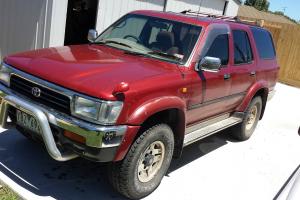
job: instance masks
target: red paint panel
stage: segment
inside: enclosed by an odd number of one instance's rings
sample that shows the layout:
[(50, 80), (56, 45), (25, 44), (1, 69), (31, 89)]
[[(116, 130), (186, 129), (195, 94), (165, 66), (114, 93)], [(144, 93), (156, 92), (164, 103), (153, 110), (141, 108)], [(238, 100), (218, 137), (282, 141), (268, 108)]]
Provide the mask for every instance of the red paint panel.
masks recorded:
[(126, 133), (123, 139), (121, 144), (118, 149), (114, 159), (114, 161), (119, 161), (123, 159), (127, 153), (131, 145), (134, 141), (134, 139), (139, 130), (140, 126), (128, 126), (127, 132)]
[(257, 82), (251, 86), (251, 87), (247, 92), (247, 94), (240, 105), (237, 107), (236, 111), (240, 112), (244, 112), (247, 108), (254, 96), (257, 92), (258, 90), (263, 89), (267, 89), (268, 91), (268, 83), (265, 81), (261, 81)]

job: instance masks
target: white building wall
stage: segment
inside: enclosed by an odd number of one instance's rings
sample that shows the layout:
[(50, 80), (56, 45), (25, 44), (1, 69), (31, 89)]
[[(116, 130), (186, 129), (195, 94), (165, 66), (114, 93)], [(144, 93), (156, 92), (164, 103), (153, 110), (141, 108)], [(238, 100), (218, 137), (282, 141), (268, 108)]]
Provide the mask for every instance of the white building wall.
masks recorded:
[(50, 30), (49, 47), (60, 46), (62, 46), (64, 43), (65, 33), (66, 21), (68, 2), (68, 0), (52, 0), (53, 2), (52, 7), (51, 22), (50, 26)]
[(152, 10), (156, 10), (163, 11), (164, 5), (164, 0), (99, 0), (98, 14), (97, 21), (96, 29), (100, 32), (104, 30), (110, 25), (122, 16), (131, 11), (143, 9)]
[(0, 61), (7, 55), (23, 51), (54, 46), (60, 46), (64, 44), (65, 26), (68, 0), (26, 0), (26, 2), (23, 0), (0, 0), (0, 28), (1, 26), (0, 35)]
[(33, 0), (29, 1), (19, 0), (0, 0), (0, 28), (1, 26), (0, 35), (0, 59), (9, 54), (30, 49), (40, 48), (49, 46), (50, 30), (50, 26), (49, 26), (51, 14), (51, 10), (52, 0)]
[(224, 7), (225, 3), (225, 0), (168, 0), (166, 11), (180, 12), (182, 11), (191, 9), (193, 11), (199, 11), (199, 5), (200, 7), (200, 12), (204, 12), (218, 14), (222, 14), (223, 12)]
[(225, 15), (230, 16), (237, 16), (238, 12), (238, 11), (240, 4), (238, 1), (239, 0), (230, 0), (229, 2), (226, 10)]
[[(53, 46), (62, 46), (64, 43), (66, 19), (68, 0), (0, 0), (0, 60), (6, 55), (22, 51)], [(164, 8), (165, 0), (99, 0), (98, 12), (96, 28), (100, 32), (102, 31), (123, 15), (134, 10), (145, 9), (162, 11)], [(198, 11), (201, 0), (168, 0), (166, 11), (170, 11), (179, 12), (188, 9)], [(200, 11), (203, 12), (222, 14), (226, 0), (202, 0)], [(226, 11), (226, 15), (233, 16), (237, 15), (239, 5), (238, 0), (229, 0), (228, 6)]]
[(190, 9), (193, 11), (199, 11), (199, 5), (200, 7), (200, 12), (203, 12), (217, 14), (222, 15), (225, 4), (226, 1), (228, 1), (227, 9), (226, 10), (225, 15), (230, 16), (235, 16), (237, 15), (239, 4), (240, 6), (239, 0), (169, 0), (168, 1), (166, 10), (168, 11), (179, 12)]

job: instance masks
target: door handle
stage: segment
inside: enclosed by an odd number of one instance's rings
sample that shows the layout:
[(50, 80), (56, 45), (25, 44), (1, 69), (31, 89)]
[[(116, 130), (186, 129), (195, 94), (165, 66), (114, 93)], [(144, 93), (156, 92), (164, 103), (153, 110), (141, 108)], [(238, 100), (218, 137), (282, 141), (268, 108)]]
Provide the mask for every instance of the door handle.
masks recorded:
[(227, 80), (231, 78), (231, 75), (229, 74), (224, 74), (224, 80)]
[(253, 70), (250, 74), (250, 76), (255, 76), (256, 74), (255, 70), (254, 72)]

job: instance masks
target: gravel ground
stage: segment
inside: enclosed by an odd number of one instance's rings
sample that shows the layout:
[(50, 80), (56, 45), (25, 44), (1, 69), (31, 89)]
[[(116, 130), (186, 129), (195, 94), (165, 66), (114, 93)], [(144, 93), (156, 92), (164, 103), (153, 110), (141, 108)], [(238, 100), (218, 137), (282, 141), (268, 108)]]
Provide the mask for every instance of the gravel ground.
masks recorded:
[[(150, 200), (165, 199), (179, 199), (234, 200), (273, 199), (285, 182), (300, 163), (300, 138), (297, 133), (300, 123), (300, 110), (299, 106), (300, 96), (300, 89), (280, 84), (276, 86), (277, 94), (268, 104), (264, 118), (260, 123), (252, 138), (245, 142), (237, 142), (229, 138), (230, 131), (226, 130), (221, 133), (207, 138), (184, 149), (182, 158), (172, 162), (168, 175), (164, 178), (158, 189), (146, 199)], [(0, 180), (8, 185), (21, 196), (26, 199), (105, 199), (123, 199), (119, 195), (113, 192), (107, 181), (106, 176), (105, 166), (79, 159), (64, 163), (54, 162), (40, 146), (26, 139), (14, 130), (1, 130), (0, 139)]]
[(18, 198), (18, 196), (8, 187), (4, 185), (0, 182), (0, 200), (17, 200)]

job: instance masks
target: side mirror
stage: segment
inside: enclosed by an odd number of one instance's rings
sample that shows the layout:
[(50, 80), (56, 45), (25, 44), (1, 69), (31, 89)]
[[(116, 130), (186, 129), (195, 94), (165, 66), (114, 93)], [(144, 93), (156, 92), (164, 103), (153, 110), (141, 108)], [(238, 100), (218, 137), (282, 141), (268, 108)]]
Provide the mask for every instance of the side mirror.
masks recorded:
[(220, 58), (212, 57), (208, 57), (208, 56), (201, 59), (200, 63), (197, 64), (195, 68), (196, 71), (200, 71), (201, 70), (211, 72), (219, 72), (221, 67), (221, 60)]
[(96, 30), (92, 29), (90, 31), (89, 29), (88, 35), (88, 39), (87, 37), (88, 41), (93, 42), (95, 41), (98, 36), (98, 32)]

